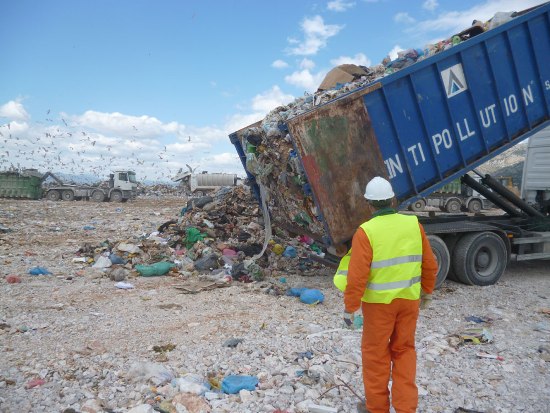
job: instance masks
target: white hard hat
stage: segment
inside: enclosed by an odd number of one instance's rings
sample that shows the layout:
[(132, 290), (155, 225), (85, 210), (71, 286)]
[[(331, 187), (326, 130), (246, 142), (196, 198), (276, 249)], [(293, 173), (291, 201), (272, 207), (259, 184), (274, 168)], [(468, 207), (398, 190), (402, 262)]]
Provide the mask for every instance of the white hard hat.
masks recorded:
[(395, 194), (394, 193), (391, 184), (385, 179), (381, 177), (377, 176), (367, 183), (364, 196), (368, 200), (385, 200), (393, 198)]

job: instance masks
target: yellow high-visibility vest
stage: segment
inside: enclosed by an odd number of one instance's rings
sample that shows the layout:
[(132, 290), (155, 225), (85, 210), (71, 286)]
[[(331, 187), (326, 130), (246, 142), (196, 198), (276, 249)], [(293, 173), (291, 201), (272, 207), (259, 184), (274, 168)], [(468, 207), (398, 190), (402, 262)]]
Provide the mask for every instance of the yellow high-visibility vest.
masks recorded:
[[(422, 241), (417, 216), (394, 213), (375, 217), (360, 226), (368, 237), (373, 250), (373, 256), (369, 280), (362, 301), (370, 303), (389, 303), (397, 298), (415, 300), (419, 299), (421, 287)], [(347, 275), (351, 254), (351, 248), (341, 261), (333, 279), (335, 286), (343, 292), (347, 285)]]

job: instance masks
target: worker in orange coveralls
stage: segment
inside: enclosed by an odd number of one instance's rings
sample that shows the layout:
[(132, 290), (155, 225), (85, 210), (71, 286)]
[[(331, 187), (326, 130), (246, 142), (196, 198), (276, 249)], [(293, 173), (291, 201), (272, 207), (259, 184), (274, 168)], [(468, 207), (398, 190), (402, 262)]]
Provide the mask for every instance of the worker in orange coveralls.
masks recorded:
[(416, 413), (418, 401), (418, 391), (415, 383), (416, 367), (415, 334), (419, 308), (428, 308), (435, 285), (438, 266), (423, 228), (416, 216), (400, 214), (391, 208), (394, 194), (391, 184), (381, 177), (375, 177), (366, 186), (365, 197), (375, 210), (370, 220), (362, 224), (355, 233), (350, 251), (342, 260), (334, 279), (334, 284), (344, 292), (345, 313), (344, 318), (346, 327), (353, 328), (354, 314), (361, 306), (364, 319), (362, 341), (363, 378), (366, 398), (366, 403), (360, 402), (357, 407), (359, 412), (388, 413), (390, 409), (390, 393), (388, 387), (391, 374), (392, 380), (392, 405), (397, 413)]

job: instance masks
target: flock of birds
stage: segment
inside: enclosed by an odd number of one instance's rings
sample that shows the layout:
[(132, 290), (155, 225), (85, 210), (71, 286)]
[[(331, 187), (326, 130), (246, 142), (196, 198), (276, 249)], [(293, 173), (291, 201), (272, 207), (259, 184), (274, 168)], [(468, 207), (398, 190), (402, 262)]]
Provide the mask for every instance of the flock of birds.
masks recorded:
[[(0, 171), (10, 170), (35, 169), (42, 173), (49, 171), (61, 172), (73, 175), (92, 175), (103, 178), (115, 169), (127, 169), (136, 171), (139, 181), (169, 181), (180, 168), (182, 164), (199, 162), (197, 151), (183, 155), (170, 152), (166, 145), (141, 137), (139, 129), (134, 125), (126, 138), (112, 138), (91, 131), (77, 130), (63, 118), (57, 124), (50, 116), (50, 109), (46, 114), (45, 122), (37, 121), (23, 132), (15, 132), (18, 128), (10, 123), (0, 124)], [(193, 144), (190, 135), (184, 143)], [(201, 154), (207, 154), (211, 151), (205, 150)]]

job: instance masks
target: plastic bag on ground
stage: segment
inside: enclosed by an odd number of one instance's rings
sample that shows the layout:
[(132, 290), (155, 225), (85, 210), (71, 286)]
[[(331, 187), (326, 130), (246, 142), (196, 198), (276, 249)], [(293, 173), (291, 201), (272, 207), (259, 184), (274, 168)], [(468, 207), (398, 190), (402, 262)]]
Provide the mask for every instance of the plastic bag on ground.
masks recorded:
[(315, 289), (307, 289), (301, 293), (300, 297), (300, 301), (307, 304), (318, 304), (323, 302), (324, 301), (324, 297), (323, 293), (319, 290)]
[(102, 256), (100, 256), (93, 265), (92, 267), (95, 268), (107, 268), (112, 266), (112, 262), (111, 261), (108, 257)]
[(27, 272), (31, 275), (51, 275), (52, 273), (45, 268), (43, 267), (39, 267), (39, 266), (31, 269)]
[(172, 384), (178, 388), (180, 392), (186, 393), (190, 393), (198, 395), (201, 395), (210, 390), (211, 385), (200, 376), (196, 374), (190, 373), (172, 380)]
[(164, 366), (160, 364), (149, 362), (135, 362), (130, 368), (128, 375), (130, 379), (150, 381), (157, 386), (171, 381), (174, 377), (171, 371)]
[(238, 375), (229, 375), (223, 379), (221, 388), (224, 393), (231, 394), (237, 394), (241, 390), (245, 390), (254, 391), (259, 382), (258, 378), (254, 376)]
[(155, 276), (159, 276), (164, 275), (169, 272), (171, 268), (176, 265), (170, 262), (161, 261), (163, 262), (158, 262), (151, 265), (139, 265), (139, 264), (135, 266), (136, 271), (142, 276), (146, 277)]

